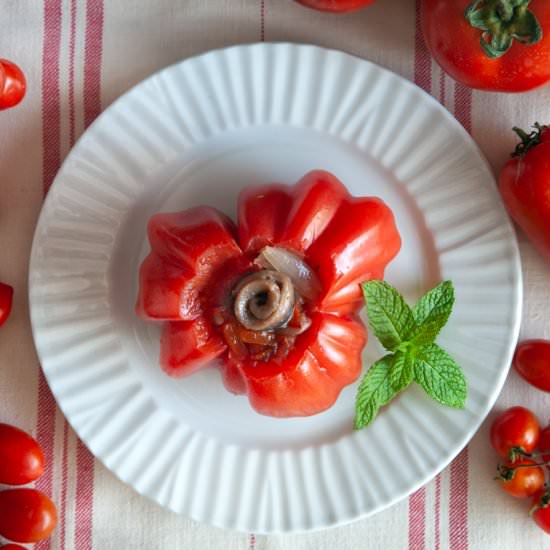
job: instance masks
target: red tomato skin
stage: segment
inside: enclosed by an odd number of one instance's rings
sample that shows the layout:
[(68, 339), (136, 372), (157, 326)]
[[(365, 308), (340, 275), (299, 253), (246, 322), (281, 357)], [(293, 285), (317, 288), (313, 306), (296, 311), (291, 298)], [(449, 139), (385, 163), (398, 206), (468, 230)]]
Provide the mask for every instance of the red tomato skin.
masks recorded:
[(344, 13), (361, 9), (373, 3), (376, 0), (297, 0), (297, 2), (305, 6), (321, 11), (336, 13)]
[(550, 341), (538, 339), (539, 340), (528, 340), (521, 343), (517, 348), (514, 357), (513, 364), (517, 372), (528, 382), (532, 385), (546, 392), (550, 392)]
[(532, 496), (538, 492), (544, 485), (545, 478), (543, 469), (535, 464), (537, 463), (532, 460), (528, 459), (520, 459), (513, 463), (508, 462), (504, 465), (507, 467), (514, 467), (520, 465), (533, 465), (533, 467), (521, 468), (515, 470), (513, 478), (508, 481), (498, 479), (503, 490), (515, 498), (527, 498)]
[(537, 418), (532, 412), (523, 407), (516, 406), (508, 409), (496, 418), (491, 425), (490, 436), (491, 444), (495, 451), (507, 459), (511, 448), (521, 448), (524, 452), (529, 453), (535, 449), (540, 439), (540, 426)]
[(45, 457), (37, 441), (25, 432), (15, 427), (6, 424), (0, 423), (0, 483), (11, 485), (23, 485), (31, 482), (39, 478), (44, 473)]
[(6, 109), (15, 106), (21, 102), (26, 92), (26, 80), (24, 75), (20, 68), (14, 63), (4, 59), (0, 59), (0, 110)]
[(515, 39), (511, 49), (499, 58), (491, 59), (485, 54), (480, 45), (481, 30), (472, 27), (465, 17), (465, 12), (472, 0), (421, 0), (421, 24), (426, 44), (435, 60), (451, 77), (468, 87), (487, 91), (508, 92), (526, 92), (550, 82), (550, 4), (545, 0), (532, 0), (528, 8), (536, 15), (543, 30), (543, 37), (538, 43), (531, 45), (522, 45)]
[(550, 130), (545, 130), (542, 135), (542, 142), (532, 148), (522, 157), (513, 158), (506, 163), (499, 176), (499, 189), (504, 203), (511, 217), (524, 232), (546, 261), (550, 261)]
[[(550, 425), (541, 431), (541, 434), (539, 442), (539, 451), (548, 451), (548, 454), (542, 455), (542, 462), (550, 462)], [(550, 469), (550, 465), (547, 465), (547, 469)]]
[(25, 550), (27, 549), (17, 544), (8, 544), (0, 547), (0, 550)]
[(541, 498), (545, 495), (546, 491), (542, 489), (536, 493), (534, 497), (532, 502), (533, 506), (532, 510), (531, 515), (536, 524), (544, 531), (550, 535), (550, 505), (541, 505)]
[(6, 322), (9, 317), (11, 313), (13, 301), (13, 288), (5, 283), (0, 283), (0, 327)]
[(25, 488), (0, 491), (0, 535), (12, 541), (26, 543), (38, 542), (50, 536), (57, 523), (57, 514), (55, 505), (46, 495), (34, 489)]

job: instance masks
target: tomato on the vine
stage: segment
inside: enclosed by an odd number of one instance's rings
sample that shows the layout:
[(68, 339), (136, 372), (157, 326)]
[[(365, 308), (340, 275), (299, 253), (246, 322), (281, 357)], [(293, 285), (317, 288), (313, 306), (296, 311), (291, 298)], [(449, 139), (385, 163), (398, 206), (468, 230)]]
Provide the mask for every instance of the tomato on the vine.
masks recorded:
[[(538, 339), (539, 340), (528, 340), (520, 343), (516, 350), (514, 357), (513, 364), (517, 372), (528, 382), (539, 389), (550, 392), (550, 341)], [(550, 189), (550, 174), (549, 172), (548, 189)]]
[(44, 472), (45, 457), (42, 450), (37, 441), (25, 432), (15, 427), (6, 424), (0, 423), (0, 483), (12, 485), (24, 485), (39, 478)]
[(530, 90), (550, 82), (550, 3), (546, 0), (421, 0), (421, 21), (425, 41), (434, 58), (449, 75), (466, 86), (483, 90), (506, 92), (521, 92)]
[(24, 75), (20, 68), (14, 63), (4, 59), (0, 59), (0, 110), (16, 106), (23, 98), (26, 92), (26, 80)]
[(30, 543), (42, 540), (50, 536), (57, 523), (57, 514), (55, 505), (46, 495), (34, 489), (25, 488), (0, 491), (0, 535), (10, 540), (17, 542)]
[(536, 493), (533, 499), (533, 506), (530, 512), (531, 516), (537, 525), (546, 532), (550, 534), (550, 488), (545, 488)]
[(341, 13), (358, 10), (373, 3), (376, 0), (298, 0), (296, 1), (308, 7), (323, 11)]
[(526, 498), (532, 496), (541, 489), (544, 485), (545, 478), (543, 469), (534, 461), (530, 459), (522, 458), (513, 462), (509, 461), (499, 468), (500, 476), (497, 478), (503, 490), (512, 496), (518, 498)]
[(508, 458), (512, 458), (510, 453), (516, 450), (520, 450), (526, 453), (531, 453), (538, 444), (540, 436), (540, 426), (538, 420), (534, 414), (524, 407), (516, 406), (506, 410), (493, 421), (490, 432), (490, 438), (492, 446), (499, 455)]

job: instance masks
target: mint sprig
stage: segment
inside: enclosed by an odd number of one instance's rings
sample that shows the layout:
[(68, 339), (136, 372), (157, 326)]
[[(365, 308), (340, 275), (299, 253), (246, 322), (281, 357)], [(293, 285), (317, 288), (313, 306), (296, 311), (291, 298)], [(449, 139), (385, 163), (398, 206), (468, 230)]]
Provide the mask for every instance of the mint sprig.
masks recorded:
[(441, 404), (456, 408), (464, 408), (467, 395), (467, 383), (461, 368), (448, 353), (436, 344), (435, 340), (448, 320), (454, 304), (454, 289), (451, 281), (444, 281), (424, 295), (412, 310), (397, 290), (384, 281), (368, 281), (362, 285), (371, 329), (386, 349), (391, 352), (376, 362), (370, 367), (359, 386), (356, 399), (355, 429), (366, 427), (375, 419), (380, 409), (413, 382), (417, 382), (432, 398)]

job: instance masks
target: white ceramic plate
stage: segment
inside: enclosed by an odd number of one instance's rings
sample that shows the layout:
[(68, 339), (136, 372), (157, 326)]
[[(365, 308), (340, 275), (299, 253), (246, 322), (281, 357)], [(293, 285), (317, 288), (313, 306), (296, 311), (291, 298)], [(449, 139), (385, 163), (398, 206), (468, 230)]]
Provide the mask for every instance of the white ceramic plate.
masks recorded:
[[(32, 250), (30, 284), (31, 310), (35, 341), (49, 384), (68, 420), (93, 453), (118, 476), (144, 495), (175, 511), (218, 526), (264, 533), (319, 529), (369, 515), (405, 497), (440, 471), (470, 439), (497, 397), (506, 376), (519, 327), (521, 303), (521, 271), (514, 233), (501, 205), (490, 170), (470, 137), (438, 103), (407, 81), (371, 63), (335, 51), (289, 44), (256, 44), (212, 52), (171, 66), (136, 86), (105, 111), (74, 147), (56, 178), (41, 215)], [(443, 278), (454, 280), (458, 305), (439, 341), (462, 364), (470, 384), (466, 410), (457, 411), (434, 404), (418, 387), (409, 389), (383, 411), (371, 427), (359, 432), (352, 432), (355, 386), (347, 388), (328, 412), (304, 419), (273, 419), (255, 414), (245, 397), (232, 396), (223, 387), (217, 370), (206, 370), (184, 380), (171, 380), (158, 368), (159, 328), (136, 319), (133, 312), (139, 263), (148, 250), (145, 234), (147, 220), (154, 212), (179, 210), (205, 202), (234, 216), (237, 193), (245, 185), (269, 181), (293, 182), (315, 167), (333, 171), (355, 194), (380, 196), (393, 208), (404, 245), (386, 274), (412, 301)], [(373, 337), (365, 352), (365, 368), (383, 353)]]

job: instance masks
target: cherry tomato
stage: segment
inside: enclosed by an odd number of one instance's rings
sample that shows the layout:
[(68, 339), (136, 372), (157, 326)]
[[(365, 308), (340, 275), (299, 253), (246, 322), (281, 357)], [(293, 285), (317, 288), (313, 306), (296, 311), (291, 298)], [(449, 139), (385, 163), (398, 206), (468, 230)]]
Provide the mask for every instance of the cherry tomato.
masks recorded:
[(25, 548), (17, 544), (8, 544), (0, 547), (0, 550), (26, 550)]
[(527, 453), (531, 453), (537, 445), (540, 437), (540, 425), (535, 415), (530, 411), (523, 407), (516, 406), (506, 410), (493, 421), (490, 432), (490, 438), (492, 447), (502, 456), (508, 458), (510, 457), (510, 452), (514, 449), (519, 449)]
[(7, 320), (11, 312), (13, 299), (13, 288), (6, 284), (0, 282), (0, 326), (2, 326)]
[(37, 479), (43, 474), (45, 461), (44, 455), (37, 441), (25, 432), (15, 427), (5, 424), (0, 423), (0, 483), (12, 485), (21, 485), (26, 484)]
[(517, 128), (514, 129), (521, 139), (511, 159), (505, 164), (499, 175), (499, 189), (504, 203), (510, 215), (517, 224), (525, 233), (544, 258), (550, 262), (550, 195), (548, 191), (550, 186), (550, 130), (545, 126), (535, 124), (534, 130), (529, 134)]
[(358, 10), (371, 4), (375, 1), (373, 0), (296, 0), (300, 3), (311, 8), (323, 11), (341, 13)]
[(528, 382), (534, 386), (544, 391), (550, 392), (550, 341), (544, 340), (528, 340), (523, 342), (517, 347), (514, 358), (513, 364), (518, 373)]
[(550, 534), (550, 489), (546, 488), (547, 489), (541, 489), (534, 497), (533, 502), (533, 506), (530, 513), (533, 519), (538, 526), (546, 532)]
[(10, 540), (17, 542), (30, 543), (42, 540), (50, 536), (57, 523), (57, 516), (55, 504), (44, 494), (34, 489), (24, 488), (0, 491), (0, 535)]
[(24, 75), (20, 68), (14, 63), (4, 59), (0, 59), (0, 110), (16, 106), (24, 97), (26, 90), (26, 80)]
[[(521, 92), (536, 88), (550, 81), (550, 1), (541, 0), (421, 0), (421, 21), (424, 37), (428, 48), (443, 70), (456, 80), (469, 87), (488, 91)], [(521, 38), (516, 31), (521, 27)], [(497, 31), (491, 33), (488, 28)]]
[(500, 469), (501, 474), (498, 480), (503, 490), (512, 496), (518, 498), (526, 498), (532, 496), (541, 489), (544, 485), (545, 478), (543, 469), (534, 461), (530, 459), (519, 459), (513, 462), (507, 461)]

